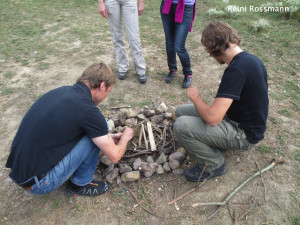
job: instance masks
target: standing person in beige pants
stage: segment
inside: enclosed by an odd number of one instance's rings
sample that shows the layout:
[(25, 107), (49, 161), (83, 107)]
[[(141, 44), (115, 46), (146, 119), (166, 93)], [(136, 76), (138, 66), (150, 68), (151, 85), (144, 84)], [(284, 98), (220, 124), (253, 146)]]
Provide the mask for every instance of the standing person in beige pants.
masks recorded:
[(144, 9), (144, 5), (143, 0), (138, 0), (138, 5), (136, 0), (99, 0), (99, 11), (102, 16), (108, 19), (111, 31), (112, 39), (114, 45), (119, 75), (118, 73), (119, 80), (124, 80), (127, 76), (128, 69), (129, 65), (129, 61), (124, 40), (123, 30), (122, 23), (122, 16), (124, 23), (125, 27), (135, 70), (138, 75), (139, 82), (143, 84), (147, 82), (146, 69), (146, 63), (142, 53), (142, 48), (140, 39), (139, 26), (138, 16), (142, 15)]

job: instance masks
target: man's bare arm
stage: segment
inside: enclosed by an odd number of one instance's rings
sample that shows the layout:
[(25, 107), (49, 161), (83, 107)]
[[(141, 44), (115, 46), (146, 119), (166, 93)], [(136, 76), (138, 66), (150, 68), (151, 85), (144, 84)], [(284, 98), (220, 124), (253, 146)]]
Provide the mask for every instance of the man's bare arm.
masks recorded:
[(132, 139), (134, 133), (132, 129), (130, 128), (126, 128), (124, 132), (120, 135), (119, 141), (118, 141), (116, 145), (115, 141), (117, 137), (116, 135), (111, 135), (109, 134), (104, 136), (98, 137), (92, 139), (93, 141), (110, 160), (111, 162), (116, 163), (121, 159), (125, 152), (127, 147), (128, 142)]
[(196, 109), (199, 114), (204, 120), (205, 122), (211, 126), (215, 126), (219, 124), (221, 122), (230, 106), (232, 104), (233, 100), (228, 98), (215, 98), (215, 99), (212, 105), (208, 105), (208, 104), (204, 102), (200, 94), (196, 88), (193, 87), (188, 89), (187, 94), (187, 95), (193, 103), (194, 104)]

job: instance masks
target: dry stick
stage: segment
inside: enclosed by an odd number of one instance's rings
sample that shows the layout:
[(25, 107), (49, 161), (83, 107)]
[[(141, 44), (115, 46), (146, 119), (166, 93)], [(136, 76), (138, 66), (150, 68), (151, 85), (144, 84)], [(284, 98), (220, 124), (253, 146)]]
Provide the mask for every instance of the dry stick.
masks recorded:
[(141, 128), (139, 136), (139, 147), (141, 147), (142, 142), (142, 138), (143, 132)]
[(251, 200), (250, 199), (250, 203), (252, 201), (250, 208), (243, 214), (242, 213), (242, 217), (241, 215), (238, 220), (241, 220), (244, 216), (248, 216), (246, 215), (251, 212), (254, 206), (256, 198), (257, 188), (258, 190), (258, 184), (260, 183), (257, 183), (256, 189), (254, 194)]
[(201, 187), (206, 181), (205, 179), (198, 187), (195, 187), (182, 195), (178, 197), (172, 201), (167, 204), (171, 204), (175, 203), (180, 200), (186, 196), (190, 194)]
[(226, 204), (228, 212), (233, 221), (235, 222), (235, 218), (232, 216), (229, 206), (229, 200)]
[(207, 166), (207, 164), (205, 164), (204, 168), (203, 168), (201, 173), (195, 186), (196, 187), (197, 187), (204, 172)]
[(277, 160), (273, 160), (271, 164), (265, 168), (259, 171), (251, 176), (235, 189), (226, 197), (224, 201), (220, 202), (216, 202), (198, 203), (193, 204), (192, 207), (204, 206), (209, 205), (216, 205), (220, 207), (210, 216), (205, 220), (209, 220), (211, 218), (220, 210), (221, 206), (222, 206), (228, 202), (230, 198), (232, 198), (245, 184), (257, 176), (269, 170), (277, 164), (285, 162), (284, 161), (283, 159), (279, 159)]
[(170, 202), (167, 204), (172, 204), (177, 202), (179, 200), (193, 192), (198, 189), (204, 184), (206, 180), (205, 180), (201, 183), (202, 184), (198, 186), (198, 185), (203, 174), (206, 168), (207, 164), (206, 163), (201, 173), (195, 186), (195, 187), (182, 195)]
[(156, 214), (150, 211), (144, 207), (140, 204), (137, 198), (134, 194), (130, 189), (128, 189), (130, 193), (131, 193), (135, 200), (138, 205), (147, 212), (152, 215), (158, 217), (163, 218), (165, 217)]
[(154, 153), (152, 151), (144, 150), (140, 151), (137, 151), (139, 152), (128, 155), (123, 155), (123, 158), (133, 158), (140, 155), (150, 154)]
[(174, 138), (173, 133), (171, 128), (170, 131), (170, 132), (172, 139), (174, 149), (174, 153), (176, 150), (175, 142)]
[[(266, 202), (266, 195), (267, 195), (266, 191), (266, 187), (264, 183), (263, 177), (261, 174), (260, 178), (261, 176), (261, 180), (264, 187), (264, 199)], [(256, 164), (259, 170), (260, 170), (260, 168), (257, 162), (255, 161)]]
[(152, 151), (156, 151), (157, 150), (156, 147), (154, 136), (153, 134), (151, 122), (148, 121), (147, 124), (148, 138), (149, 136), (150, 147)]
[(142, 129), (141, 127), (142, 130), (145, 143), (147, 151), (149, 149), (148, 145), (148, 141), (147, 141), (144, 127), (144, 124), (140, 124), (142, 125)]
[(161, 148), (162, 150), (165, 146), (166, 142), (166, 131), (167, 127), (165, 126), (164, 125), (163, 134), (163, 143)]
[(107, 109), (116, 109), (127, 108), (131, 108), (131, 106), (121, 106), (117, 107), (111, 107)]

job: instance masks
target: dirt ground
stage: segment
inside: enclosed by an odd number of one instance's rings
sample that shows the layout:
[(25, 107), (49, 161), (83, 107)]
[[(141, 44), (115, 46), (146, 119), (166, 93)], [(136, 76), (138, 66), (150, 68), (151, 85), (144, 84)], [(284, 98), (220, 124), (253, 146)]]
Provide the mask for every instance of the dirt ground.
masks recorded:
[[(106, 44), (106, 53), (96, 58), (88, 64), (81, 66), (73, 62), (72, 57), (65, 59), (52, 58), (48, 70), (39, 70), (33, 66), (29, 67), (10, 62), (3, 63), (3, 72), (10, 70), (16, 71), (16, 75), (10, 81), (10, 87), (22, 90), (8, 95), (0, 95), (1, 111), (0, 179), (0, 224), (234, 224), (233, 219), (239, 224), (293, 224), (292, 217), (300, 213), (297, 209), (299, 202), (299, 161), (293, 159), (293, 155), (300, 146), (294, 135), (287, 135), (285, 144), (280, 144), (277, 137), (280, 130), (287, 130), (291, 134), (299, 134), (299, 121), (279, 114), (280, 103), (270, 97), (270, 114), (265, 139), (250, 151), (239, 153), (229, 150), (224, 153), (228, 172), (223, 176), (209, 180), (197, 190), (178, 201), (176, 205), (167, 203), (174, 199), (175, 193), (177, 197), (194, 188), (194, 183), (185, 182), (184, 176), (177, 177), (172, 174), (157, 175), (120, 186), (115, 183), (105, 195), (93, 198), (85, 197), (68, 198), (64, 193), (64, 186), (46, 196), (33, 196), (25, 192), (11, 181), (8, 176), (9, 172), (5, 165), (9, 152), (10, 146), (21, 120), (33, 101), (29, 96), (35, 96), (40, 95), (54, 88), (65, 85), (72, 85), (85, 68), (95, 61), (103, 61), (116, 70), (112, 44)], [(128, 79), (118, 82), (109, 96), (100, 106), (105, 115), (111, 114), (109, 107), (125, 105), (141, 106), (152, 104), (157, 105), (164, 101), (168, 107), (174, 106), (189, 102), (185, 95), (185, 90), (180, 87), (183, 77), (180, 71), (171, 85), (164, 82), (165, 71), (167, 71), (165, 50), (161, 49), (156, 49), (151, 46), (144, 49), (148, 70), (148, 83), (144, 85), (139, 84), (131, 64)], [(193, 66), (193, 85), (199, 88), (206, 102), (212, 102), (220, 81), (221, 75), (226, 66), (218, 64), (204, 52), (200, 42), (200, 34), (195, 33), (188, 41), (188, 47)], [(270, 170), (246, 184), (227, 204), (221, 207), (220, 211), (209, 220), (205, 220), (218, 208), (214, 206), (191, 207), (193, 203), (223, 201), (235, 188), (254, 173), (269, 165), (274, 156), (282, 156), (286, 159), (284, 164), (276, 166)], [(272, 153), (264, 154), (257, 149), (261, 145), (267, 145), (281, 150), (277, 155)], [(190, 167), (193, 163), (185, 162), (184, 168)], [(95, 176), (101, 178), (101, 174), (97, 171)], [(271, 82), (269, 89), (275, 88)], [(30, 91), (29, 95), (26, 90)], [(138, 201), (134, 198), (133, 193)]]

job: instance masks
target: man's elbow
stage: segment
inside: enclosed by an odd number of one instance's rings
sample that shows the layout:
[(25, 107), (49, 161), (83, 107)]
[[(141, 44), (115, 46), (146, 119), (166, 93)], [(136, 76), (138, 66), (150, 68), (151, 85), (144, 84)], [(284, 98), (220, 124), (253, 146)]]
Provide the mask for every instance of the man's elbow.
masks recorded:
[(114, 164), (118, 163), (121, 158), (122, 157), (116, 156), (112, 156), (108, 159)]
[(213, 119), (209, 119), (205, 122), (212, 127), (214, 127), (218, 125), (222, 120), (216, 119), (215, 119), (211, 118)]

